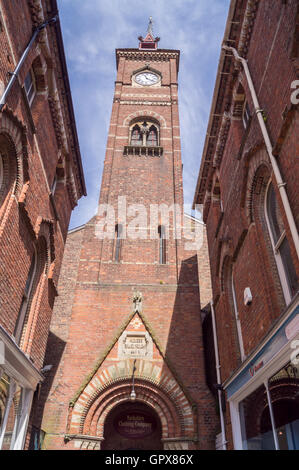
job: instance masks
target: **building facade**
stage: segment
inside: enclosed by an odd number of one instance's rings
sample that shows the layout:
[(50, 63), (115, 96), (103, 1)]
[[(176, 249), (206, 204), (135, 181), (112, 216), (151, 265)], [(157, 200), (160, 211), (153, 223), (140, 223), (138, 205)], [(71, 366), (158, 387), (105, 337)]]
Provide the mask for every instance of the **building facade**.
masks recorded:
[(215, 321), (214, 335), (216, 351), (219, 355), (219, 395), (222, 399), (224, 447), (232, 449), (299, 449), (299, 324), (298, 287), (299, 270), (298, 253), (299, 198), (298, 193), (299, 161), (298, 136), (299, 132), (298, 97), (299, 52), (298, 31), (299, 2), (295, 0), (281, 2), (248, 0), (232, 0), (221, 53), (208, 128), (194, 202), (203, 205), (203, 218), (206, 223), (212, 279), (213, 301), (207, 314)]
[(23, 449), (27, 435), (29, 441), (32, 429), (29, 419), (32, 404), (37, 396), (39, 385), (44, 379), (42, 370), (54, 300), (57, 295), (57, 284), (71, 211), (85, 192), (85, 187), (62, 40), (57, 11), (56, 0), (22, 0), (15, 2), (3, 0), (0, 4), (0, 233), (0, 449)]
[(197, 249), (202, 245), (192, 244), (196, 233), (202, 242), (205, 236), (203, 224), (183, 214), (182, 170), (178, 105), (178, 87), (179, 51), (158, 49), (158, 38), (153, 37), (150, 22), (147, 37), (140, 38), (139, 49), (116, 49), (117, 74), (101, 189), (98, 214), (85, 225), (69, 232), (60, 283), (60, 295), (56, 302), (47, 352), (46, 362), (53, 365), (42, 388), (35, 425), (41, 428), (44, 449), (115, 449), (214, 449), (218, 423), (214, 398), (206, 384), (202, 337), (198, 278), (203, 279), (202, 297), (206, 303), (210, 296), (209, 269), (205, 242), (202, 251)]

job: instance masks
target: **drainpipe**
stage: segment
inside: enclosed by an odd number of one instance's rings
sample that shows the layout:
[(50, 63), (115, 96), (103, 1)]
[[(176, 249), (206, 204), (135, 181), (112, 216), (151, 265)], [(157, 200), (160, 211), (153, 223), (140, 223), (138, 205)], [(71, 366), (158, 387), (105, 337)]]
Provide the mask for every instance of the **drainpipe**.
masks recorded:
[(212, 320), (213, 333), (216, 367), (217, 384), (218, 394), (218, 398), (220, 414), (220, 418), (222, 438), (222, 445), (224, 450), (227, 450), (226, 441), (225, 425), (222, 407), (222, 393), (223, 393), (221, 381), (220, 370), (220, 364), (218, 350), (218, 344), (216, 327), (214, 307), (213, 300), (210, 301)]
[(299, 259), (299, 236), (293, 215), (291, 209), (285, 188), (286, 183), (282, 179), (281, 174), (276, 159), (273, 155), (273, 149), (265, 123), (262, 114), (262, 110), (260, 107), (251, 76), (247, 62), (247, 60), (240, 56), (235, 48), (223, 44), (222, 49), (232, 52), (236, 60), (242, 63), (255, 108), (255, 110), (265, 143), (272, 167), (280, 193), (283, 205), (289, 226), (298, 257)]
[(14, 71), (15, 72), (10, 73), (11, 77), (2, 96), (0, 100), (0, 113), (6, 103), (7, 97), (16, 79), (25, 60), (28, 54), (31, 49), (34, 42), (37, 36), (48, 24), (56, 22), (58, 18), (58, 15), (55, 15), (55, 16), (48, 20), (43, 23), (36, 28), (30, 40), (19, 61)]

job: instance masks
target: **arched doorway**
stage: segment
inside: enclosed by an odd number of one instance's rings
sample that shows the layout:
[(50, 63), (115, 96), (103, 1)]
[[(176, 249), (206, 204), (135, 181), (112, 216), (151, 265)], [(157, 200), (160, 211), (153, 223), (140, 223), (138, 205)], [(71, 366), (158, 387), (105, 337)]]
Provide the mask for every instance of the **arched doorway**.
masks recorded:
[(107, 416), (104, 425), (104, 440), (101, 447), (102, 450), (163, 450), (163, 445), (161, 440), (162, 434), (162, 429), (160, 420), (156, 412), (150, 407), (140, 402), (125, 402), (115, 407)]

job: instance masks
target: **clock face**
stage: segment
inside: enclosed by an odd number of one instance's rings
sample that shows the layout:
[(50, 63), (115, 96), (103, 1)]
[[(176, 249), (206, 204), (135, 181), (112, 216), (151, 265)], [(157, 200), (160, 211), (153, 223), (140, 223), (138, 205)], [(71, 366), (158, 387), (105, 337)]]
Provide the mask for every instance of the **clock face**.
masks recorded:
[(155, 74), (151, 72), (141, 72), (143, 73), (139, 73), (135, 78), (135, 81), (139, 84), (145, 86), (149, 86), (155, 84), (159, 81), (159, 77)]

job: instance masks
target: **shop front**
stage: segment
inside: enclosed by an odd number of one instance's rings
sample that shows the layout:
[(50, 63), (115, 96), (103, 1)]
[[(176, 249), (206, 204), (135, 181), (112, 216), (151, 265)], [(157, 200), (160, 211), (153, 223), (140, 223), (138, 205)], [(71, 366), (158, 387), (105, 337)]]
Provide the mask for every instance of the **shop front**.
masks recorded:
[(260, 346), (257, 351), (246, 360), (241, 370), (228, 381), (224, 385), (230, 407), (234, 446), (235, 450), (299, 450), (299, 311), (298, 298), (289, 307), (279, 322)]
[(39, 382), (43, 381), (43, 377), (30, 360), (13, 340), (0, 325), (0, 450), (19, 450), (23, 449), (26, 435), (30, 411), (34, 392)]

